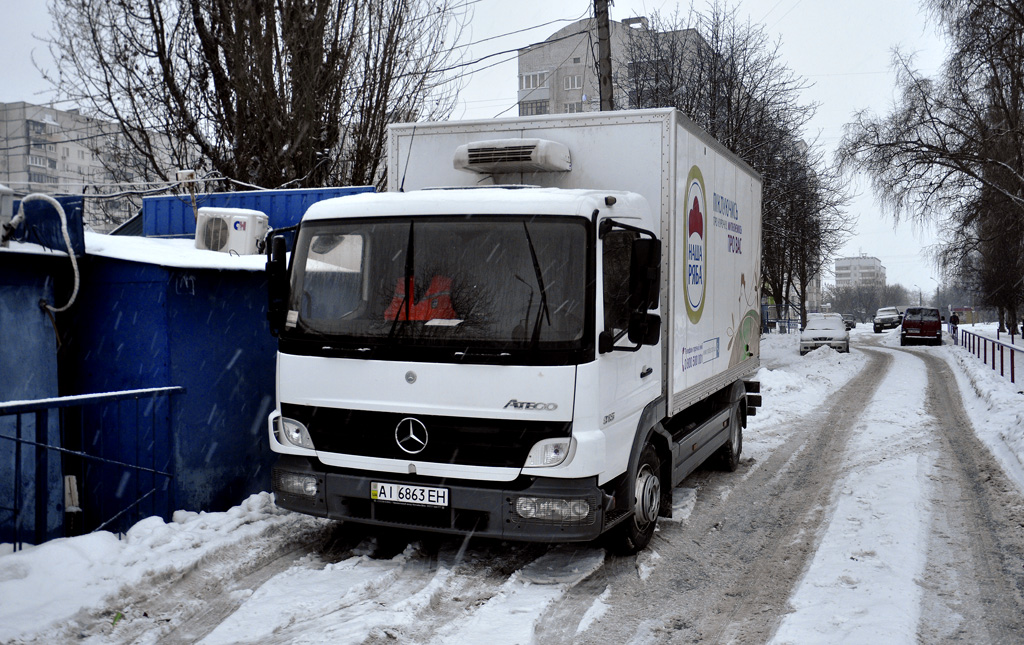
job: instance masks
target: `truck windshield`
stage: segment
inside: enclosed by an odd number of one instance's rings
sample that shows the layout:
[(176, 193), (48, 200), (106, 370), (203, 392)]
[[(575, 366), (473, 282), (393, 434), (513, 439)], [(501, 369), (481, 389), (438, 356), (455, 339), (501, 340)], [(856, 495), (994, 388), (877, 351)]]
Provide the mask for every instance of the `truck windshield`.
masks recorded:
[(584, 220), (564, 217), (523, 218), (470, 216), (466, 217), (398, 218), (314, 222), (303, 224), (296, 241), (291, 281), (290, 318), (299, 333), (345, 337), (372, 345), (385, 340), (405, 344), (453, 345), (469, 342), (478, 345), (517, 348), (571, 348), (582, 339), (585, 314), (587, 231)]

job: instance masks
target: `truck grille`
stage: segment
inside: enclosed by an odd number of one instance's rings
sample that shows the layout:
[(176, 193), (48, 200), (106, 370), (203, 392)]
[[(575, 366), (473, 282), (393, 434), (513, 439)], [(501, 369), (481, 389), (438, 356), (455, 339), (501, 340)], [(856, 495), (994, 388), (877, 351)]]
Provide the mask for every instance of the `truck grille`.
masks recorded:
[[(476, 466), (522, 468), (531, 447), (543, 439), (571, 436), (572, 422), (557, 422), (483, 419), (397, 413), (374, 412), (282, 404), (282, 414), (306, 425), (316, 450), (350, 455)], [(400, 448), (396, 439), (396, 429), (400, 422), (410, 416), (423, 423), (427, 430), (427, 443), (422, 452), (410, 454)]]

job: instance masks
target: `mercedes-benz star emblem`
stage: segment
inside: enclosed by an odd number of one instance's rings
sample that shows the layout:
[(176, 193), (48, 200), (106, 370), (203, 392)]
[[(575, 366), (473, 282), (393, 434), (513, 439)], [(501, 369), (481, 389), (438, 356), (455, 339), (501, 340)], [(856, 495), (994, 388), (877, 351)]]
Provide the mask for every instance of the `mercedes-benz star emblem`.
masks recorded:
[(401, 420), (396, 427), (395, 434), (396, 441), (399, 447), (405, 452), (409, 454), (418, 454), (424, 450), (428, 441), (428, 435), (426, 427), (422, 422), (414, 418), (408, 417)]

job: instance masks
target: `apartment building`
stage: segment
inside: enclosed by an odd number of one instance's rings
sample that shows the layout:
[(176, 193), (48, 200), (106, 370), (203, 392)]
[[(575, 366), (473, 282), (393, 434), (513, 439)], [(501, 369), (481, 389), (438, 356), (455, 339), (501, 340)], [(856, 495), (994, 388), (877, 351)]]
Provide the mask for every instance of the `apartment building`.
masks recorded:
[[(0, 182), (13, 190), (16, 196), (38, 192), (55, 195), (89, 194), (89, 188), (132, 179), (130, 172), (125, 171), (116, 179), (104, 166), (102, 155), (118, 154), (117, 125), (83, 115), (77, 109), (65, 110), (22, 102), (0, 103)], [(137, 206), (127, 199), (86, 200), (85, 221), (98, 230), (109, 230), (119, 220), (125, 220), (133, 214)]]
[[(518, 102), (520, 116), (546, 114), (600, 111), (600, 96), (595, 57), (598, 41), (596, 20), (592, 18), (575, 22), (557, 31), (542, 43), (519, 50), (518, 58), (519, 76)], [(628, 71), (627, 63), (628, 41), (634, 28), (646, 26), (646, 18), (633, 18), (623, 21), (609, 21), (612, 68), (612, 79), (624, 78)], [(619, 83), (613, 82), (613, 100), (617, 106), (628, 106), (628, 90)]]
[(866, 286), (871, 285), (885, 286), (886, 282), (886, 270), (878, 258), (872, 257), (863, 254), (857, 257), (840, 258), (835, 260), (835, 283), (837, 288)]

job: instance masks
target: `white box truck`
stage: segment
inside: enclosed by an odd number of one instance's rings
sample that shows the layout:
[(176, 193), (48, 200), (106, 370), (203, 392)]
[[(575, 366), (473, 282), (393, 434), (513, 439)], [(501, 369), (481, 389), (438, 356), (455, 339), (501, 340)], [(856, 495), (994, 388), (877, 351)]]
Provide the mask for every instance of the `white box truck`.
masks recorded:
[(645, 547), (659, 517), (671, 513), (671, 490), (710, 456), (730, 471), (738, 466), (745, 420), (761, 402), (757, 383), (746, 379), (758, 368), (761, 213), (761, 183), (754, 171), (674, 109), (393, 125), (389, 133), (389, 191), (321, 201), (309, 208), (298, 227), (290, 255), (282, 236), (272, 238), (267, 262), (271, 327), (279, 337), (276, 408), (269, 417), (270, 443), (279, 456), (271, 476), (277, 504), (283, 508), (349, 522), (528, 541), (589, 541), (606, 533), (610, 544), (628, 553)]

